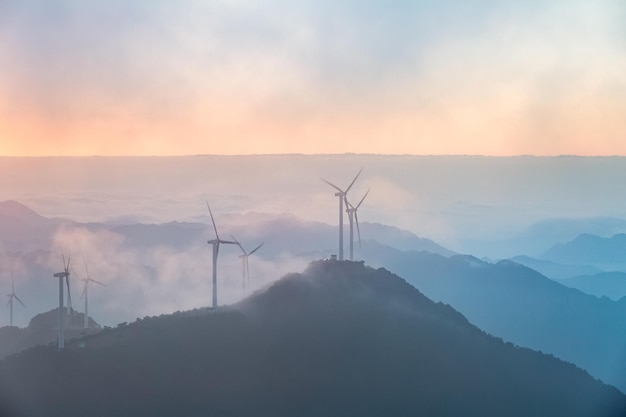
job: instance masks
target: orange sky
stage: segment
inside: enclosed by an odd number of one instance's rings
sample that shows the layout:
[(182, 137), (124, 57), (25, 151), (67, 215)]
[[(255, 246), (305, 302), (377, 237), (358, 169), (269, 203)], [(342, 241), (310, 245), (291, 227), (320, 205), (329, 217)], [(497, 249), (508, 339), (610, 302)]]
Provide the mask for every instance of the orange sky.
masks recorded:
[[(626, 155), (626, 60), (623, 23), (626, 6), (614, 1), (555, 1), (546, 6), (501, 2), (499, 6), (464, 9), (463, 2), (448, 0), (458, 8), (420, 5), (388, 6), (374, 2), (363, 8), (310, 2), (279, 9), (228, 2), (220, 6), (190, 1), (185, 8), (149, 7), (149, 2), (135, 1), (134, 7), (81, 5), (49, 6), (51, 14), (37, 13), (36, 7), (10, 1), (0, 20), (0, 61), (9, 65), (0, 66), (0, 155), (158, 155), (278, 153), (337, 153), (534, 155)], [(424, 14), (438, 24), (429, 26)]]

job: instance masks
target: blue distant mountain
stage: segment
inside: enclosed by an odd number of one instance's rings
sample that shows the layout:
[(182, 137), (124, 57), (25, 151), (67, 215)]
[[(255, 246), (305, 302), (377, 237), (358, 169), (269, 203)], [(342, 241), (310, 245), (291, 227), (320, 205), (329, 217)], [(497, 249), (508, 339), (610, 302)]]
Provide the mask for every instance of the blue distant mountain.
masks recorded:
[(591, 217), (589, 218), (564, 218), (548, 219), (535, 223), (527, 229), (525, 236), (531, 236), (548, 238), (553, 242), (562, 242), (574, 239), (577, 236), (584, 233), (602, 236), (610, 236), (622, 232), (626, 232), (626, 219), (613, 217)]
[(607, 271), (626, 270), (626, 234), (617, 234), (607, 238), (591, 234), (581, 234), (571, 241), (564, 243), (557, 243), (542, 255), (541, 258), (550, 261), (564, 264), (575, 265), (592, 265)]
[[(610, 236), (620, 233), (626, 233), (626, 219), (611, 217), (592, 217), (588, 218), (561, 218), (547, 219), (534, 223), (518, 234), (509, 238), (490, 241), (472, 239), (462, 242), (463, 249), (467, 252), (474, 253), (494, 259), (505, 259), (521, 254), (525, 254), (535, 258), (539, 257), (558, 242), (568, 242), (582, 234), (591, 234), (601, 236)], [(578, 261), (576, 264), (585, 264)]]
[(523, 265), (510, 261), (503, 261), (493, 264), (485, 262), (471, 256), (459, 255), (448, 258), (424, 252), (401, 251), (388, 247), (371, 245), (363, 250), (364, 259), (372, 265), (383, 266), (400, 275), (430, 298), (450, 305), (462, 313), (473, 323), (487, 332), (517, 344), (548, 353), (581, 366), (593, 375), (626, 391), (626, 304), (626, 298), (616, 302), (606, 298), (602, 299), (565, 286)]
[(559, 280), (563, 280), (577, 276), (586, 275), (591, 275), (603, 272), (600, 268), (590, 265), (575, 265), (561, 264), (551, 261), (533, 258), (528, 256), (521, 255), (510, 258), (510, 260), (526, 266), (539, 272), (549, 278)]
[(561, 280), (561, 283), (569, 287), (578, 289), (586, 293), (599, 297), (606, 297), (615, 300), (619, 300), (626, 296), (626, 272), (605, 272), (597, 274), (584, 276), (578, 276)]

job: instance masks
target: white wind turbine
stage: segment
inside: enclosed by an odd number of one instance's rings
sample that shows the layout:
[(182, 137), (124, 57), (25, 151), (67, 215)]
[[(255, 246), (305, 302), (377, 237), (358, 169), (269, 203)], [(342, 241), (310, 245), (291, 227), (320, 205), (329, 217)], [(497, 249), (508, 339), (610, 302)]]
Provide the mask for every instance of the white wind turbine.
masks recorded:
[(345, 190), (345, 191), (340, 188), (327, 180), (322, 178), (322, 180), (329, 185), (337, 190), (337, 191), (334, 195), (339, 198), (339, 260), (344, 260), (343, 253), (343, 221), (344, 211), (343, 207), (344, 201), (348, 192), (355, 182), (361, 173), (363, 168), (361, 168), (353, 180), (350, 184)]
[(213, 249), (212, 264), (212, 308), (217, 308), (217, 264), (219, 249), (220, 244), (238, 244), (234, 241), (229, 241), (220, 239), (216, 225), (209, 205), (207, 201), (207, 207), (209, 211), (211, 219), (214, 229), (216, 238), (212, 240), (208, 240), (207, 243), (211, 245)]
[(106, 285), (94, 279), (91, 279), (89, 273), (87, 265), (83, 258), (84, 267), (85, 265), (86, 278), (80, 280), (84, 282), (84, 288), (81, 297), (84, 298), (84, 328), (87, 329), (88, 327), (88, 305), (89, 283), (92, 282), (102, 286)]
[(59, 278), (59, 317), (58, 340), (58, 349), (64, 349), (64, 326), (65, 318), (63, 312), (64, 307), (63, 280), (65, 278), (67, 284), (68, 292), (68, 304), (71, 310), (70, 295), (69, 279), (70, 273), (70, 257), (69, 255), (66, 263), (66, 261), (63, 252), (62, 253), (63, 263), (65, 271), (54, 273), (52, 277)]
[(249, 282), (250, 273), (249, 266), (249, 257), (262, 247), (264, 243), (259, 244), (256, 248), (249, 252), (247, 252), (241, 244), (235, 237), (230, 235), (240, 248), (242, 250), (243, 254), (239, 256), (242, 260), (242, 273), (243, 279), (242, 286), (243, 294), (246, 295), (246, 287)]
[(369, 188), (362, 198), (356, 206), (352, 206), (345, 197), (345, 202), (347, 206), (346, 211), (348, 214), (350, 230), (350, 261), (354, 260), (353, 256), (354, 224), (356, 222), (357, 231), (358, 235), (359, 243), (359, 248), (361, 245), (361, 238), (357, 212), (362, 203), (369, 193)]
[(11, 274), (12, 291), (9, 295), (8, 293), (9, 300), (7, 304), (9, 306), (10, 310), (10, 326), (13, 326), (13, 301), (16, 300), (25, 307), (24, 303), (21, 301), (15, 293), (13, 272), (12, 274), (12, 271)]

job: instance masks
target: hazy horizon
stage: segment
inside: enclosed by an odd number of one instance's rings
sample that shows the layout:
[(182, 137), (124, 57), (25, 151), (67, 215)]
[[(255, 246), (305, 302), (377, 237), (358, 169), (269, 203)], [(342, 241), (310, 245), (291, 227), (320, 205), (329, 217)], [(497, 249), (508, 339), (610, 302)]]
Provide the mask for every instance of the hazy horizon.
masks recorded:
[(364, 170), (351, 195), (356, 199), (371, 187), (371, 191), (360, 213), (362, 220), (393, 225), (434, 240), (457, 251), (470, 252), (460, 243), (467, 240), (496, 240), (516, 236), (534, 223), (552, 218), (623, 217), (626, 200), (613, 186), (626, 180), (626, 158), (617, 156), (605, 157), (562, 156), (558, 157), (430, 156), (352, 154), (298, 155), (291, 155), (106, 157), (6, 157), (0, 159), (0, 200), (20, 200), (46, 217), (65, 217), (80, 221), (119, 221), (123, 219), (146, 222), (191, 221), (206, 220), (205, 200), (211, 201), (217, 212), (242, 214), (253, 212), (273, 214), (290, 213), (303, 219), (336, 224), (335, 201), (330, 188), (321, 181), (321, 176), (335, 183), (349, 182), (360, 168)]

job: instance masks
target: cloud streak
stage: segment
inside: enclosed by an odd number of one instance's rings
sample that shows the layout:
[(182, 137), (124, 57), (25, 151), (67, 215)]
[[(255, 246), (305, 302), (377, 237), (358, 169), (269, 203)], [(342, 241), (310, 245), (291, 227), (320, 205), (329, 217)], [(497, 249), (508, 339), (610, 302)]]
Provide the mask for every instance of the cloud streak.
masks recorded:
[(0, 152), (8, 154), (151, 154), (322, 152), (540, 154), (601, 154), (626, 152), (618, 139), (626, 132), (622, 115), (626, 101), (626, 64), (624, 23), (626, 8), (621, 1), (487, 2), (376, 2), (265, 2), (225, 1), (172, 3), (163, 1), (97, 2), (23, 2), (3, 1), (0, 20), (0, 57), (5, 64), (0, 71), (0, 137)]

